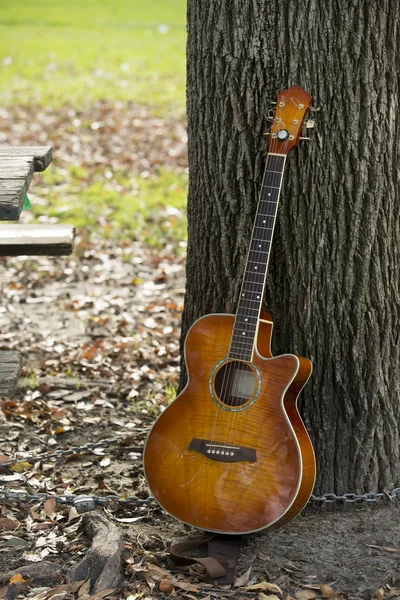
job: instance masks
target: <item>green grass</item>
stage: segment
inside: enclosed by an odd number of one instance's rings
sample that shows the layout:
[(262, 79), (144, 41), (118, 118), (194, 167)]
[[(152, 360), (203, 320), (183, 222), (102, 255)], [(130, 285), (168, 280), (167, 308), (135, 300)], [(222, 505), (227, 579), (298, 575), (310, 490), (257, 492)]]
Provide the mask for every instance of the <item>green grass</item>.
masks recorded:
[(67, 2), (63, 0), (1, 0), (0, 17), (0, 104), (33, 104), (56, 106), (68, 104), (79, 107), (86, 106), (100, 99), (131, 100), (156, 107), (158, 111), (184, 110), (185, 40), (185, 0), (71, 0)]
[(72, 167), (68, 169), (68, 186), (63, 188), (61, 193), (56, 192), (58, 185), (65, 184), (65, 177), (50, 169), (42, 174), (49, 192), (46, 196), (46, 206), (32, 204), (33, 214), (38, 217), (43, 214), (57, 218), (59, 222), (73, 223), (79, 231), (100, 231), (102, 236), (117, 240), (129, 236), (143, 241), (153, 246), (161, 248), (170, 243), (185, 242), (187, 235), (186, 229), (187, 225), (185, 208), (187, 191), (187, 175), (174, 173), (170, 170), (160, 170), (157, 177), (144, 179), (140, 176), (127, 180), (115, 174), (121, 185), (134, 191), (123, 193), (110, 186), (105, 182), (100, 180), (86, 186), (81, 186), (87, 175), (83, 168)]

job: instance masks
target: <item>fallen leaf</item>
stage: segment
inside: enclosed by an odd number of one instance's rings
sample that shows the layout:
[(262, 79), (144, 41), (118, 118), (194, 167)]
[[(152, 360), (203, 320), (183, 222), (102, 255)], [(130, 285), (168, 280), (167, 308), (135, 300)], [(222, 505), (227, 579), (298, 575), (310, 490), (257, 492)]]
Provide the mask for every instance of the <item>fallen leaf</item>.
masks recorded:
[(260, 592), (257, 598), (259, 599), (257, 600), (280, 600), (276, 595), (272, 594), (267, 595), (262, 592)]
[(380, 587), (374, 594), (377, 599), (378, 600), (384, 600), (384, 588)]
[(282, 590), (275, 584), (264, 581), (262, 582), (245, 587), (245, 590), (265, 590), (282, 594)]
[(17, 573), (19, 574), (17, 574), (10, 578), (9, 583), (11, 584), (22, 583), (26, 581), (21, 574)]
[(25, 540), (21, 538), (16, 537), (12, 537), (8, 539), (6, 545), (8, 547), (23, 546), (27, 546), (28, 544), (29, 543)]
[(323, 597), (324, 598), (330, 598), (335, 596), (336, 594), (336, 592), (329, 586), (322, 584), (320, 586), (320, 590)]
[(48, 517), (52, 517), (55, 513), (55, 511), (56, 501), (54, 497), (50, 497), (44, 504), (43, 509), (45, 513)]
[(20, 524), (19, 521), (13, 520), (4, 517), (0, 518), (0, 532), (3, 531), (14, 531), (18, 528)]
[(116, 591), (116, 588), (111, 588), (113, 589), (108, 589), (101, 591), (100, 591), (95, 594), (90, 596), (90, 599), (93, 600), (99, 600), (103, 598), (105, 598), (110, 595)]
[(174, 589), (174, 585), (171, 579), (167, 579), (165, 578), (161, 580), (159, 587), (160, 591), (168, 593), (171, 593)]
[(10, 469), (14, 472), (17, 473), (21, 473), (28, 470), (32, 468), (32, 464), (28, 462), (24, 461), (22, 462), (17, 462), (11, 465)]
[(251, 570), (252, 567), (250, 566), (248, 570), (241, 576), (236, 579), (234, 583), (234, 587), (241, 587), (246, 585), (249, 579)]
[(295, 593), (295, 598), (298, 600), (308, 600), (313, 599), (317, 597), (316, 593), (310, 590), (300, 590)]
[(80, 587), (78, 593), (78, 598), (80, 598), (85, 595), (88, 594), (89, 594), (91, 582), (90, 583), (90, 579), (87, 579)]
[(173, 581), (173, 585), (178, 588), (189, 592), (199, 593), (200, 590), (195, 586), (192, 584), (188, 582), (180, 581), (174, 579)]

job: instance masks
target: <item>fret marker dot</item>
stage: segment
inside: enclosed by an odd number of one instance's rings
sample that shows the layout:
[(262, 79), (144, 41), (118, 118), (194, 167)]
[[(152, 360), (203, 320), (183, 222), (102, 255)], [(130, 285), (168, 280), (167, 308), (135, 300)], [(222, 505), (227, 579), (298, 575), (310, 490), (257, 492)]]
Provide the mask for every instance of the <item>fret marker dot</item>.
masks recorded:
[(261, 244), (259, 244), (259, 248), (261, 248)]
[(257, 269), (257, 266), (253, 267), (256, 269)]
[(268, 193), (268, 196), (271, 196), (271, 193)]
[(244, 295), (246, 294), (242, 293), (242, 297), (246, 296)]
[(263, 223), (266, 223), (266, 220), (263, 220)]
[(242, 332), (242, 335), (245, 335), (245, 332)]
[(245, 322), (249, 321), (248, 320), (248, 318), (245, 318)]
[(257, 296), (257, 299), (260, 299), (260, 296)]

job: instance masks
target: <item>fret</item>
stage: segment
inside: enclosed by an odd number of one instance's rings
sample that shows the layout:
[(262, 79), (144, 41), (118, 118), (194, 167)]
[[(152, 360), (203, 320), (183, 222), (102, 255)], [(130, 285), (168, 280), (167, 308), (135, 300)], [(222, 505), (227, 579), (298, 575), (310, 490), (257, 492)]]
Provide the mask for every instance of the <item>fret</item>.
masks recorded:
[[(234, 342), (232, 341), (231, 345), (231, 349), (236, 350), (240, 350), (247, 351), (253, 348), (254, 344), (253, 342), (249, 343), (247, 348), (243, 346), (238, 342)], [(233, 348), (233, 346), (238, 346), (235, 348)]]
[[(252, 308), (248, 307), (246, 307), (245, 310), (248, 311), (252, 311), (257, 313), (258, 315), (259, 311), (259, 308), (257, 309)], [(243, 307), (241, 310), (239, 307), (237, 314), (237, 316), (242, 309), (243, 311)], [(259, 304), (259, 301), (256, 302)], [(248, 312), (244, 313), (244, 314), (248, 314), (246, 313)]]
[(247, 259), (237, 311), (234, 328), (231, 339), (231, 347), (228, 356), (251, 360), (260, 311), (263, 300), (263, 293), (271, 243), (274, 229), (282, 180), (287, 155), (282, 154), (268, 153), (265, 171), (261, 186), (257, 211), (254, 223), (252, 236)]
[(252, 241), (260, 241), (269, 243), (272, 241), (270, 240), (266, 240), (258, 238), (253, 238)]

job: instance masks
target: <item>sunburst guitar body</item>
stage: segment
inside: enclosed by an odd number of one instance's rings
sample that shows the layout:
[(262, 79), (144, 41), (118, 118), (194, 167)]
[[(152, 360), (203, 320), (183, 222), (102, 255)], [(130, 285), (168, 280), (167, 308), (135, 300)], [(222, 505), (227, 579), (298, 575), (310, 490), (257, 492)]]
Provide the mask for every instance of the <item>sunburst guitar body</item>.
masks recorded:
[(315, 478), (315, 460), (312, 445), (296, 406), (298, 395), (310, 376), (312, 367), (308, 359), (291, 354), (273, 357), (271, 353), (272, 314), (265, 309), (262, 302), (269, 255), (286, 155), (297, 141), (304, 118), (312, 99), (304, 90), (295, 86), (280, 94), (271, 132), (270, 149), (236, 315), (214, 314), (201, 317), (191, 327), (185, 340), (185, 358), (188, 375), (187, 386), (158, 418), (148, 437), (144, 454), (145, 475), (153, 495), (166, 511), (183, 522), (207, 531), (228, 534), (243, 534), (280, 526), (294, 518), (306, 504), (312, 491)]

